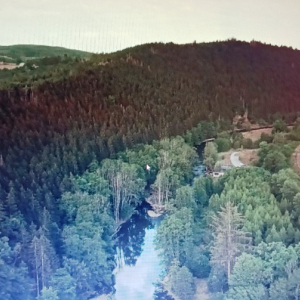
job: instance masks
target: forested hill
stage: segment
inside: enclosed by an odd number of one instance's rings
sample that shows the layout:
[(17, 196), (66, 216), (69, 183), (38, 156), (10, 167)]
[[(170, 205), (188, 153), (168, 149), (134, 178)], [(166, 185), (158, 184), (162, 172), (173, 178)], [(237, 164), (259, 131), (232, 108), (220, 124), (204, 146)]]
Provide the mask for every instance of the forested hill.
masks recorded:
[(86, 58), (91, 54), (84, 51), (74, 50), (61, 47), (56, 47), (37, 45), (13, 45), (11, 46), (0, 46), (0, 61), (3, 61), (11, 63), (15, 63), (24, 62), (30, 59), (34, 59), (53, 56), (62, 56), (67, 55), (71, 57)]
[[(42, 74), (39, 78), (39, 68), (21, 76), (18, 85), (18, 72), (11, 79), (14, 83), (9, 90), (0, 90), (0, 151), (6, 159), (10, 148), (21, 139), (25, 149), (27, 143), (38, 143), (35, 148), (40, 149), (62, 134), (81, 137), (80, 142), (88, 148), (90, 143), (100, 144), (105, 157), (108, 151), (113, 153), (138, 142), (147, 142), (167, 136), (182, 134), (203, 120), (231, 120), (238, 113), (242, 113), (247, 109), (251, 120), (269, 119), (271, 115), (279, 112), (283, 114), (293, 114), (300, 110), (300, 51), (254, 43), (230, 41), (216, 43), (183, 45), (165, 44), (152, 44), (140, 46), (109, 55), (95, 55), (88, 61), (81, 61), (68, 64), (59, 64), (57, 68), (46, 70), (47, 74)], [(7, 77), (12, 71), (6, 71)], [(88, 138), (86, 143), (82, 137)]]
[[(174, 170), (168, 169), (164, 176), (188, 182), (189, 176), (182, 176), (190, 171), (190, 158), (193, 154), (179, 137), (176, 142), (163, 140), (151, 146), (145, 145), (126, 154), (124, 160), (108, 161), (103, 159), (120, 157), (120, 151), (140, 143), (147, 143), (166, 137), (186, 134), (190, 144), (215, 135), (218, 129), (228, 129), (234, 116), (248, 111), (249, 119), (255, 121), (272, 121), (272, 114), (281, 113), (290, 122), (300, 110), (300, 52), (286, 48), (281, 48), (255, 43), (230, 41), (218, 43), (179, 45), (148, 44), (107, 55), (94, 55), (88, 60), (74, 59), (66, 57), (60, 60), (43, 61), (46, 68), (25, 67), (10, 71), (0, 71), (0, 246), (0, 262), (4, 261), (6, 266), (0, 269), (0, 299), (33, 299), (32, 294), (40, 300), (39, 294), (43, 287), (56, 286), (58, 282), (76, 282), (76, 293), (84, 300), (98, 293), (106, 292), (113, 287), (112, 271), (114, 267), (112, 234), (119, 223), (112, 218), (112, 198), (108, 181), (119, 170), (129, 175), (137, 185), (131, 186), (136, 196), (132, 201), (136, 205), (145, 185), (151, 185), (156, 178), (159, 155), (165, 151), (175, 154), (180, 176), (174, 177)], [(144, 167), (151, 160), (151, 174), (145, 174)], [(96, 165), (104, 160), (100, 166), (105, 180), (98, 174)], [(88, 212), (97, 212), (101, 206), (102, 215), (87, 216)], [(160, 163), (169, 167), (168, 155)], [(75, 176), (84, 174), (89, 166), (92, 173), (87, 173), (81, 178)], [(134, 209), (134, 205), (124, 212), (130, 214)], [(76, 299), (72, 297), (60, 296), (60, 299)]]

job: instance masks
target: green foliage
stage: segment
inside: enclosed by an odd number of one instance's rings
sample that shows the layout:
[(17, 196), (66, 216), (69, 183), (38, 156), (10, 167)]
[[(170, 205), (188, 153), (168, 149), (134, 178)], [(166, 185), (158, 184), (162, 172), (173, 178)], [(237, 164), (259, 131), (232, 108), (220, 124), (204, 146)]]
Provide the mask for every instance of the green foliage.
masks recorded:
[(229, 200), (220, 210), (216, 216), (212, 216), (212, 226), (214, 238), (213, 242), (210, 249), (211, 255), (211, 265), (225, 268), (227, 277), (229, 280), (236, 259), (242, 252), (247, 250), (247, 249), (251, 243), (251, 239), (248, 234), (243, 228), (244, 219), (242, 215), (237, 211), (237, 207), (233, 205)]
[(55, 287), (59, 299), (70, 300), (76, 299), (76, 283), (74, 278), (67, 272), (65, 268), (58, 268), (52, 277), (50, 281), (50, 285), (54, 287)]
[(137, 165), (125, 163), (120, 160), (115, 160), (107, 159), (102, 162), (99, 172), (109, 183), (110, 188), (112, 192), (113, 206), (113, 212), (115, 220), (118, 225), (130, 218), (135, 208), (141, 201), (141, 196), (146, 184), (144, 178), (142, 169)]
[(288, 163), (286, 158), (283, 153), (282, 153), (278, 151), (274, 151), (269, 153), (265, 156), (264, 161), (262, 166), (267, 170), (274, 173), (279, 171), (280, 170), (288, 167)]
[(176, 196), (173, 202), (174, 206), (175, 205), (178, 210), (185, 207), (194, 211), (196, 207), (196, 204), (194, 198), (193, 191), (192, 187), (188, 186), (184, 186), (179, 188), (176, 190)]
[(162, 222), (157, 232), (156, 243), (156, 247), (161, 250), (163, 260), (168, 268), (173, 261), (178, 261), (181, 265), (184, 264), (191, 253), (193, 245), (193, 229), (194, 225), (192, 213), (190, 209), (186, 208), (182, 208), (173, 214), (166, 217)]
[(274, 133), (278, 132), (282, 132), (287, 131), (287, 126), (282, 119), (280, 119), (276, 120), (273, 124), (273, 131)]
[(300, 118), (298, 117), (296, 121), (294, 126), (287, 136), (288, 136), (288, 139), (294, 141), (300, 141)]
[(193, 275), (194, 276), (200, 278), (207, 278), (209, 275), (211, 268), (208, 256), (201, 253), (200, 248), (201, 247), (194, 247), (192, 252), (190, 256), (187, 259), (186, 265)]
[(293, 270), (291, 274), (289, 274), (288, 278), (280, 278), (271, 285), (270, 290), (270, 300), (283, 299), (290, 300), (299, 298), (299, 291), (300, 273), (300, 269), (298, 268), (297, 268)]
[(200, 123), (199, 123), (194, 127), (190, 130), (187, 131), (184, 137), (185, 141), (191, 146), (199, 144), (205, 139), (214, 137), (217, 135), (217, 131), (216, 124), (212, 122), (205, 121)]
[(199, 177), (194, 180), (193, 186), (193, 190), (195, 201), (197, 202), (198, 208), (199, 206), (202, 207), (207, 206), (210, 195), (211, 197), (212, 191), (212, 181), (211, 177)]
[[(299, 56), (297, 51), (259, 44), (255, 47), (246, 43), (231, 41), (229, 42), (182, 46), (157, 44), (147, 45), (125, 50), (115, 54), (95, 56), (88, 61), (58, 55), (27, 61), (24, 67), (10, 71), (0, 71), (0, 214), (1, 240), (5, 257), (1, 257), (1, 298), (16, 299), (21, 295), (22, 299), (33, 298), (44, 288), (48, 287), (56, 271), (65, 268), (68, 274), (63, 277), (70, 288), (75, 284), (77, 298), (86, 299), (113, 286), (112, 272), (114, 251), (112, 237), (120, 224), (131, 216), (144, 195), (144, 184), (153, 185), (153, 195), (163, 185), (167, 200), (173, 199), (181, 209), (166, 218), (166, 259), (177, 257), (197, 275), (198, 270), (192, 269), (190, 255), (199, 247), (199, 265), (205, 265), (206, 248), (211, 240), (210, 231), (204, 228), (210, 215), (231, 199), (246, 218), (245, 229), (251, 232), (257, 245), (266, 240), (275, 226), (280, 239), (289, 245), (300, 240), (298, 217), (298, 193), (295, 183), (271, 187), (270, 174), (259, 169), (232, 170), (215, 184), (208, 179), (196, 181), (192, 191), (196, 206), (187, 190), (176, 198), (176, 189), (192, 182), (192, 168), (196, 158), (195, 151), (184, 143), (184, 139), (192, 146), (207, 138), (228, 138), (223, 134), (216, 135), (221, 130), (227, 130), (235, 113), (242, 113), (247, 106), (252, 118), (258, 119), (266, 115), (272, 116), (279, 109), (283, 115), (300, 109), (298, 100)], [(284, 155), (287, 163), (295, 145), (273, 144), (261, 150), (261, 167), (265, 161), (268, 168), (274, 160), (274, 156), (264, 161), (269, 152), (278, 151)], [(111, 171), (118, 178), (129, 176), (114, 190), (115, 182), (109, 175)], [(117, 161), (105, 161), (99, 168), (98, 162), (117, 156)], [(23, 52), (22, 56), (38, 56), (34, 53)], [(151, 172), (145, 172), (145, 164), (151, 165)], [(53, 286), (53, 298), (60, 290)], [(286, 66), (293, 63), (296, 67), (287, 70)], [(184, 133), (186, 137), (169, 139)], [(274, 75), (274, 60), (278, 72)], [(183, 244), (182, 252), (175, 249)], [(288, 116), (286, 120), (294, 118), (296, 114)], [(241, 90), (244, 103), (240, 102)], [(42, 49), (35, 48), (44, 56)], [(141, 143), (145, 146), (132, 148)], [(169, 250), (174, 247), (175, 255)], [(155, 140), (163, 140), (150, 145)], [(209, 208), (205, 207), (209, 198)], [(249, 58), (253, 58), (250, 67)], [(19, 60), (19, 53), (14, 53)], [(276, 136), (279, 143), (281, 136)]]
[(259, 142), (261, 142), (272, 143), (274, 136), (272, 135), (268, 135), (268, 134), (263, 132), (260, 137)]
[(203, 161), (206, 166), (212, 171), (217, 161), (217, 149), (214, 143), (212, 142), (208, 142), (205, 147), (204, 152), (204, 159)]
[(226, 291), (228, 287), (227, 280), (226, 272), (224, 268), (220, 267), (213, 267), (209, 275), (207, 285), (208, 283), (208, 288), (211, 293), (224, 292)]
[[(95, 228), (95, 224), (88, 222), (83, 222), (74, 226), (65, 226), (63, 233), (64, 245), (66, 256), (79, 262), (84, 262), (90, 274), (88, 283), (91, 291), (103, 291), (103, 288), (107, 286), (111, 286), (113, 282), (112, 275), (113, 266), (111, 253), (107, 251), (110, 245), (105, 242), (102, 228)], [(109, 250), (112, 252), (112, 249)]]
[(2, 236), (0, 239), (0, 288), (0, 298), (9, 300), (22, 299), (26, 300), (30, 298), (30, 287), (32, 283), (29, 277), (28, 270), (26, 266), (23, 262), (20, 262), (16, 265), (15, 263), (18, 249), (16, 247), (15, 251), (9, 246), (8, 242), (8, 238)]
[(254, 243), (256, 245), (263, 241), (281, 241), (288, 245), (297, 241), (296, 238), (298, 224), (297, 205), (297, 195), (299, 187), (299, 178), (297, 174), (290, 169), (284, 169), (273, 175), (261, 168), (253, 167), (234, 169), (229, 171), (218, 181), (221, 192), (212, 196), (209, 201), (209, 205), (210, 211), (216, 212), (230, 200), (238, 207), (239, 212), (245, 216), (245, 222), (244, 227), (246, 231), (251, 232)]
[(100, 175), (98, 170), (93, 171), (95, 172), (85, 172), (82, 176), (78, 176), (76, 182), (77, 185), (79, 190), (88, 194), (100, 194), (107, 197), (109, 196), (111, 192), (110, 190), (108, 181), (103, 178), (104, 177)]
[(283, 145), (277, 144), (271, 143), (273, 144), (268, 144), (265, 142), (261, 142), (258, 154), (259, 156), (259, 160), (258, 165), (263, 167), (271, 172), (275, 173), (282, 169), (287, 168), (290, 166), (290, 162), (291, 156), (294, 150), (295, 146), (294, 144), (287, 144)]
[(175, 192), (178, 187), (191, 181), (193, 175), (192, 170), (193, 165), (196, 163), (197, 157), (195, 150), (185, 143), (183, 139), (179, 137), (172, 139), (164, 139), (158, 142), (154, 143), (154, 146), (157, 150), (159, 154), (158, 158), (158, 166), (159, 170), (155, 181), (151, 186), (151, 194), (147, 200), (152, 206), (155, 211), (163, 211), (171, 198), (175, 198)]
[(170, 168), (175, 176), (178, 176), (181, 184), (188, 183), (192, 178), (192, 166), (196, 163), (197, 159), (197, 154), (195, 150), (190, 146), (185, 143), (184, 139), (180, 137), (169, 139), (164, 139), (160, 141), (155, 143), (154, 146), (159, 152), (158, 163), (159, 170), (161, 171), (165, 169)]
[(176, 266), (172, 266), (169, 273), (171, 285), (171, 289), (177, 297), (181, 300), (193, 300), (196, 289), (192, 274), (191, 273), (185, 266), (181, 267)]
[[(136, 147), (136, 149), (130, 150), (126, 150), (126, 151), (119, 154), (120, 159), (130, 164), (134, 164), (139, 166), (144, 169), (146, 178), (149, 183), (153, 183), (156, 177), (158, 170), (158, 160), (159, 154), (157, 149), (151, 145), (143, 145), (139, 147)], [(150, 172), (146, 171), (146, 165), (150, 165)]]
[(234, 132), (232, 135), (232, 145), (234, 149), (237, 149), (241, 147), (243, 142), (244, 138), (242, 134), (243, 133), (238, 132)]
[(15, 45), (11, 46), (0, 46), (0, 61), (2, 56), (11, 57), (13, 63), (16, 60), (27, 61), (25, 60), (42, 57), (58, 56), (62, 56), (67, 55), (71, 57), (77, 57), (84, 58), (89, 57), (90, 53), (82, 51), (77, 50), (73, 50), (60, 47), (55, 47), (36, 45)]
[(39, 298), (38, 296), (38, 300), (59, 300), (60, 298), (58, 296), (57, 291), (50, 286), (49, 288), (46, 287), (41, 290), (41, 294)]
[(242, 143), (243, 148), (248, 149), (253, 149), (254, 147), (253, 141), (249, 138), (245, 139), (244, 140), (243, 138)]
[(268, 299), (268, 295), (266, 289), (262, 284), (260, 284), (253, 286), (249, 286), (235, 287), (231, 288), (229, 292), (228, 293), (228, 298), (225, 299), (236, 300), (263, 300)]
[(231, 278), (229, 282), (230, 286), (228, 294), (228, 299), (268, 299), (272, 300), (279, 299), (286, 299), (288, 300), (297, 299), (299, 290), (300, 269), (299, 268), (299, 254), (298, 252), (299, 244), (294, 247), (291, 246), (287, 247), (282, 243), (272, 243), (268, 244), (262, 243), (259, 246), (254, 248), (252, 254), (242, 254), (237, 261)]
[(215, 142), (216, 146), (217, 146), (218, 152), (224, 152), (228, 151), (231, 147), (231, 142), (229, 138), (218, 137), (214, 142)]
[(230, 287), (245, 286), (255, 289), (255, 286), (264, 282), (265, 275), (265, 271), (263, 261), (260, 257), (255, 257), (247, 253), (243, 253), (237, 260), (231, 277), (229, 283)]

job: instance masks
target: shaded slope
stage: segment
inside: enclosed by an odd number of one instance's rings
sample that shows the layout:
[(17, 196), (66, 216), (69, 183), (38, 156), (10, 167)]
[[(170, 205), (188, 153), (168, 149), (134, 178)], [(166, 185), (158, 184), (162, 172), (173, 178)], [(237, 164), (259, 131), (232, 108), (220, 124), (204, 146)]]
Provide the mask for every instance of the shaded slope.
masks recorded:
[[(34, 154), (42, 155), (48, 145), (65, 154), (67, 149), (77, 166), (69, 169), (83, 171), (94, 156), (101, 159), (139, 142), (147, 142), (164, 137), (181, 134), (204, 120), (231, 120), (234, 115), (248, 109), (250, 118), (254, 119), (265, 118), (276, 113), (289, 114), (300, 110), (300, 52), (286, 48), (274, 47), (257, 43), (228, 42), (182, 45), (166, 44), (150, 44), (136, 47), (108, 55), (95, 55), (89, 61), (76, 63), (65, 72), (64, 68), (49, 71), (44, 83), (25, 89), (18, 87), (0, 92), (0, 151), (12, 173), (20, 158), (18, 151), (24, 151), (22, 166), (26, 166)], [(27, 173), (29, 167), (24, 167), (23, 172)]]

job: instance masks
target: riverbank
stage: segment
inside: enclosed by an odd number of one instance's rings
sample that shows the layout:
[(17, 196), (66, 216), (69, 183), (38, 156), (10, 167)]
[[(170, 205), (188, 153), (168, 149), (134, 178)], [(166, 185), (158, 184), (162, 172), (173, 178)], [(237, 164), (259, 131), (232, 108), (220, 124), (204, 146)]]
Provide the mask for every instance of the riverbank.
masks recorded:
[(158, 213), (152, 210), (148, 210), (147, 213), (151, 218), (157, 218), (161, 216), (162, 214), (163, 213)]

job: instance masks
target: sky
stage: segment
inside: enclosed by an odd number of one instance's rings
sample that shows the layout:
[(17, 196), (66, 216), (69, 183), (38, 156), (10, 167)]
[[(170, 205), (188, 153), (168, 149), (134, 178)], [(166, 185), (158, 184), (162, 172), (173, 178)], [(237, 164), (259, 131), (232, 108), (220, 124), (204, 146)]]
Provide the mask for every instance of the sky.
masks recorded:
[(99, 53), (106, 52), (111, 52), (137, 45), (153, 42), (170, 42), (177, 43), (208, 42), (233, 38), (245, 41), (255, 40), (279, 46), (284, 45), (300, 49), (300, 0), (295, 0), (0, 0), (0, 45), (25, 44), (35, 44), (65, 47)]

